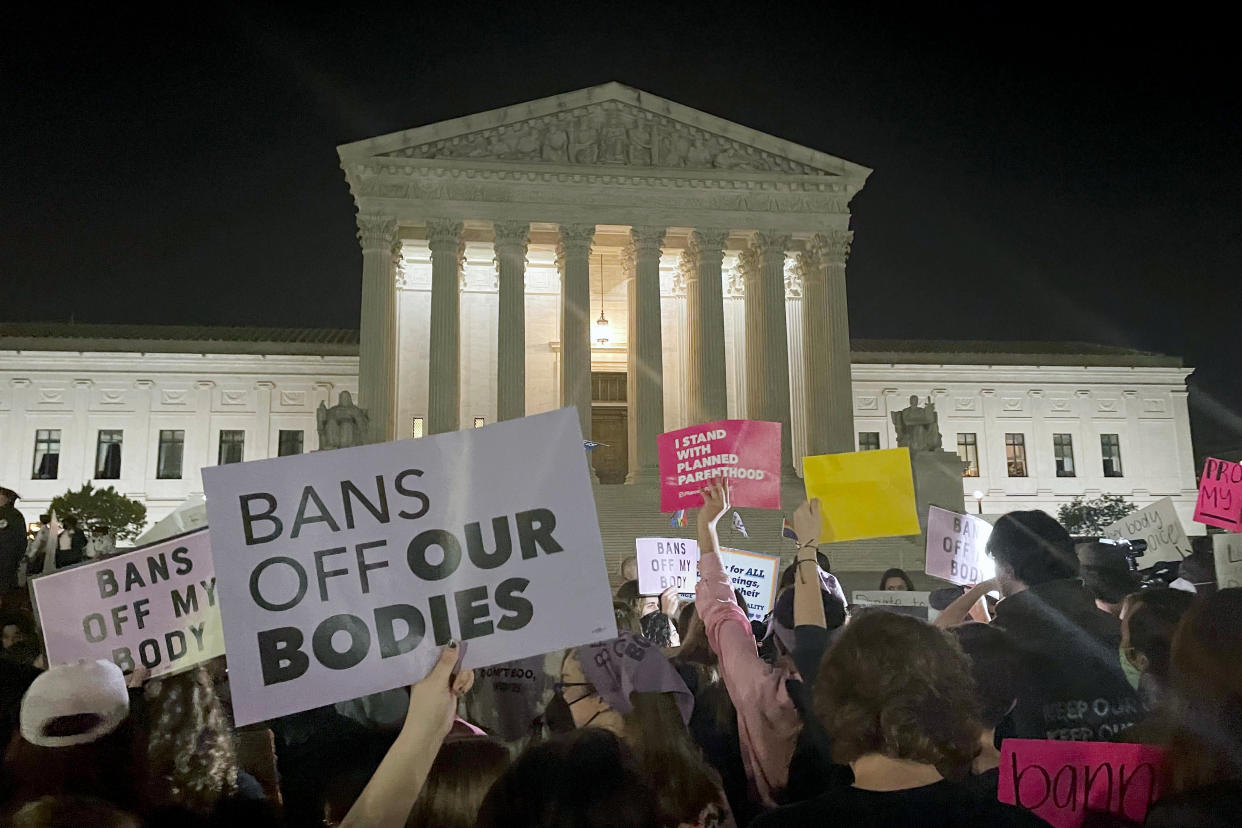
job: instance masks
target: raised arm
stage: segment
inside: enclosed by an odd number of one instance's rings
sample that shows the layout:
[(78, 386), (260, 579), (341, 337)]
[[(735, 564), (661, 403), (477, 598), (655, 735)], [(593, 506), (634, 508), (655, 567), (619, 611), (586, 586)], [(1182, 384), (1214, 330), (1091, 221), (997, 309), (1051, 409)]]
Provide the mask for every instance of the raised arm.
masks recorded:
[(467, 670), (454, 675), (453, 671), (458, 655), (458, 644), (452, 643), (441, 652), (438, 662), (424, 679), (411, 687), (407, 717), (400, 733), (359, 797), (341, 822), (342, 828), (403, 828), (423, 786), (439, 748), (452, 725), (459, 698), (470, 689), (474, 680), (473, 671)]
[[(965, 622), (970, 614), (973, 607), (982, 600), (987, 593), (997, 588), (997, 582), (993, 579), (989, 579), (978, 584), (967, 590), (940, 613), (933, 623), (935, 627), (946, 628), (956, 626)], [(982, 613), (987, 616), (986, 604)]]
[(803, 503), (795, 512), (793, 522), (798, 545), (795, 559), (794, 604), (794, 626), (804, 626), (827, 627), (823, 604), (817, 555), (819, 534), (822, 526), (819, 498), (813, 498)]

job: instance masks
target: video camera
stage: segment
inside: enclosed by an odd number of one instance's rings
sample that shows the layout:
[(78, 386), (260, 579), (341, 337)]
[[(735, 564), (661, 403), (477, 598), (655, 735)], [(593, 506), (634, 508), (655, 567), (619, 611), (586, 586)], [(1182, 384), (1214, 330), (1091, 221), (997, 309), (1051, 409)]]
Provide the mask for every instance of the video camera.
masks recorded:
[(1114, 573), (1127, 572), (1137, 583), (1137, 588), (1165, 587), (1179, 577), (1179, 561), (1163, 561), (1146, 568), (1140, 568), (1139, 560), (1147, 550), (1148, 543), (1142, 539), (1107, 538), (1095, 536), (1073, 538), (1084, 572), (1084, 578), (1103, 575), (1109, 571)]

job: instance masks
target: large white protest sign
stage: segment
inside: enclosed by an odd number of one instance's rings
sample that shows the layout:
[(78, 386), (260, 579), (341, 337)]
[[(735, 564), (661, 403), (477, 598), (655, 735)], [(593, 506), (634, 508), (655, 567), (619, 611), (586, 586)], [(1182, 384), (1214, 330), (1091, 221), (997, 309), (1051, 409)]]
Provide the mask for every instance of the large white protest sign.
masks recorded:
[[(697, 540), (680, 538), (637, 538), (636, 553), (639, 572), (639, 593), (645, 595), (656, 595), (675, 585), (682, 599), (693, 600), (697, 583), (700, 577), (698, 566), (700, 552)], [(762, 620), (773, 609), (778, 583), (779, 558), (722, 546), (720, 553), (723, 567), (730, 576), (735, 588), (741, 591), (747, 603), (748, 615), (753, 620)]]
[(926, 591), (882, 590), (867, 591), (857, 590), (852, 593), (851, 602), (852, 607), (879, 607), (889, 611), (933, 621), (940, 613), (929, 606), (930, 593)]
[(203, 469), (237, 724), (241, 725), (409, 684), (425, 676), (443, 644), (455, 639), (468, 644), (463, 666), (482, 667), (616, 636), (609, 585), (577, 412), (569, 408), (487, 426), (410, 440)]
[(152, 677), (178, 671), (225, 653), (208, 532), (203, 529), (94, 563), (61, 570), (33, 580), (32, 585), (50, 665), (85, 659), (112, 659), (125, 673), (142, 664)]
[(1166, 497), (1142, 509), (1125, 516), (1102, 530), (1102, 536), (1113, 539), (1146, 540), (1147, 548), (1140, 560), (1142, 566), (1149, 566), (1161, 561), (1178, 561), (1192, 553), (1191, 546), (1171, 499)]
[(1242, 534), (1227, 533), (1212, 535), (1217, 583), (1219, 589), (1242, 587)]
[(925, 573), (961, 585), (974, 585), (995, 576), (995, 564), (985, 551), (988, 538), (992, 530), (991, 524), (979, 517), (960, 514), (930, 505), (927, 526), (927, 536)]

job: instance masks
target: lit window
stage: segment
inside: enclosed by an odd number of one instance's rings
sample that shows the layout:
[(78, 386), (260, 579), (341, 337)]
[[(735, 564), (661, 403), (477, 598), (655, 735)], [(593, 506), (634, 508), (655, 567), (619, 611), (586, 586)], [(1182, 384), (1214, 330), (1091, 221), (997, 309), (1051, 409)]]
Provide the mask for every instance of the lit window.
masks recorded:
[(95, 471), (94, 479), (120, 479), (121, 475), (123, 430), (100, 430), (98, 433)]
[(245, 434), (244, 430), (221, 430), (218, 454), (218, 464), (222, 465), (242, 462), (244, 458), (244, 450)]
[(282, 430), (279, 431), (278, 440), (278, 456), (282, 457), (287, 456), (303, 454), (304, 436), (303, 430)]
[(473, 428), (482, 428), (485, 424), (485, 417), (473, 417)]
[(1018, 433), (1005, 433), (1008, 477), (1028, 477), (1024, 434)]
[(871, 451), (880, 449), (880, 436), (879, 432), (858, 432), (858, 451)]
[(960, 458), (965, 465), (963, 472), (963, 477), (979, 477), (978, 450), (976, 433), (957, 433), (957, 450)]
[(182, 479), (182, 472), (185, 430), (160, 430), (157, 456), (157, 479)]
[(425, 435), (424, 424), (424, 417), (414, 417), (412, 424), (412, 438), (421, 438)]
[(57, 429), (41, 429), (36, 431), (32, 479), (39, 480), (52, 480), (57, 479), (60, 448), (61, 431)]
[(1067, 433), (1057, 433), (1053, 435), (1054, 457), (1057, 477), (1076, 477), (1073, 453), (1072, 435)]
[(1123, 476), (1119, 436), (1119, 434), (1100, 434), (1102, 457), (1103, 455), (1103, 472), (1105, 477), (1114, 478), (1119, 478)]

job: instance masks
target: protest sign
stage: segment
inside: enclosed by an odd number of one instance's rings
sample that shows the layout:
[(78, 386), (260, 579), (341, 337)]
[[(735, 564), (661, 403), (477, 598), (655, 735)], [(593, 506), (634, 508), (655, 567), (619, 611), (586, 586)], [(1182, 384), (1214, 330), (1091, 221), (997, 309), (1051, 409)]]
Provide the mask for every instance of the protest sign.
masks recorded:
[(730, 548), (722, 548), (720, 552), (724, 568), (729, 574), (735, 588), (741, 591), (747, 603), (749, 617), (753, 620), (762, 620), (773, 609), (779, 578), (779, 558)]
[(671, 586), (677, 586), (679, 593), (692, 595), (697, 578), (698, 545), (696, 540), (682, 538), (637, 538), (635, 542), (638, 572), (638, 592), (643, 595), (657, 595)]
[[(701, 577), (698, 567), (700, 551), (697, 540), (678, 538), (637, 538), (636, 545), (639, 573), (639, 592), (643, 595), (656, 595), (676, 584), (681, 599), (694, 600), (695, 586)], [(761, 620), (772, 610), (779, 580), (780, 558), (721, 546), (720, 553), (723, 568), (729, 574), (735, 588), (741, 591), (747, 602), (748, 614), (752, 620)]]
[(1205, 462), (1193, 519), (1198, 522), (1232, 531), (1242, 531), (1242, 464), (1208, 457)]
[(1217, 583), (1219, 589), (1242, 587), (1242, 534), (1225, 533), (1212, 536)]
[(823, 543), (879, 537), (920, 534), (909, 451), (905, 448), (895, 449), (821, 455), (804, 458), (803, 469), (807, 498), (820, 498), (824, 532), (818, 540)]
[(780, 509), (781, 424), (772, 422), (743, 420), (725, 420), (689, 427), (657, 436), (662, 512), (673, 512), (684, 508), (701, 506), (703, 501), (699, 491), (713, 477), (727, 477), (731, 482), (731, 506)]
[(1166, 497), (1140, 510), (1125, 516), (1102, 530), (1102, 536), (1112, 539), (1143, 540), (1147, 542), (1147, 548), (1140, 560), (1146, 566), (1161, 561), (1178, 561), (1192, 553), (1192, 549), (1171, 499)]
[(985, 551), (988, 538), (992, 529), (991, 524), (979, 517), (960, 514), (934, 506), (929, 506), (925, 570), (926, 574), (942, 578), (958, 585), (972, 585), (991, 578), (995, 575), (995, 564)]
[(482, 667), (616, 636), (611, 596), (576, 408), (568, 408), (493, 425), (404, 441), (205, 468), (203, 472), (237, 723), (242, 725), (409, 684), (422, 678), (450, 639), (468, 643), (464, 667)]
[(140, 665), (147, 668), (151, 677), (177, 672), (225, 653), (208, 531), (202, 529), (93, 563), (62, 570), (31, 581), (50, 666), (85, 659), (110, 659), (127, 673)]
[(930, 591), (874, 590), (869, 591), (855, 590), (851, 597), (851, 606), (855, 608), (866, 607), (876, 607), (899, 614), (907, 615), (925, 620), (934, 620), (940, 613), (931, 608), (929, 603)]
[(1149, 807), (1160, 795), (1161, 770), (1164, 758), (1163, 750), (1151, 745), (1097, 742), (1006, 739), (1002, 745), (998, 791), (999, 801), (1028, 809), (1056, 828), (1081, 828), (1088, 812), (1109, 813), (1142, 825)]

